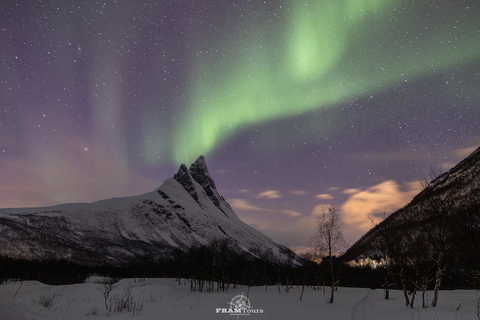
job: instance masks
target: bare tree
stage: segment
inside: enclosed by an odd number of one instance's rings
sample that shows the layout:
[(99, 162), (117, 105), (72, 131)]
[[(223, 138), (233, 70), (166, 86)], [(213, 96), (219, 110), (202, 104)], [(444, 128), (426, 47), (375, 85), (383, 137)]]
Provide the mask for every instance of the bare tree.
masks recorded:
[(430, 185), (431, 182), (441, 175), (444, 171), (440, 168), (439, 167), (437, 168), (431, 167), (428, 173), (428, 177), (425, 178), (419, 181), (423, 189), (427, 189)]
[(324, 260), (326, 259), (329, 263), (330, 271), (330, 278), (331, 294), (329, 302), (334, 303), (335, 276), (334, 269), (334, 256), (345, 247), (345, 242), (343, 234), (344, 224), (338, 211), (334, 205), (330, 205), (327, 209), (323, 211), (321, 216), (318, 219), (315, 234), (311, 237), (311, 242), (314, 247), (316, 254)]
[(427, 250), (423, 251), (422, 255), (430, 258), (433, 262), (436, 270), (435, 277), (434, 296), (432, 302), (432, 307), (436, 307), (438, 300), (438, 296), (445, 270), (445, 265), (448, 260), (446, 256), (449, 252), (455, 239), (457, 224), (453, 215), (455, 208), (456, 199), (446, 195), (437, 195), (429, 198), (423, 208), (423, 214), (425, 214), (425, 220), (421, 232), (421, 236), (424, 237), (427, 244)]
[(104, 301), (106, 309), (107, 310), (109, 310), (107, 303), (107, 300), (112, 290), (114, 290), (116, 286), (116, 281), (113, 279), (109, 278), (105, 278), (100, 282), (98, 283), (101, 285), (96, 288), (102, 293), (104, 297)]
[(383, 221), (377, 224), (372, 214), (368, 216), (379, 236), (377, 245), (384, 255), (385, 264), (383, 266), (385, 272), (383, 284), (385, 293), (385, 299), (389, 299), (389, 288), (395, 286), (395, 277), (399, 280), (405, 301), (406, 306), (411, 304), (409, 297), (408, 282), (408, 274), (411, 264), (410, 244), (412, 241), (411, 222), (407, 221), (408, 225), (401, 226), (396, 226), (396, 223), (386, 218), (386, 211), (383, 212)]
[[(460, 224), (464, 226), (462, 230), (464, 234), (463, 237), (459, 237), (459, 242), (462, 244), (457, 244), (457, 250), (468, 250), (468, 253), (464, 253), (464, 256), (468, 256), (468, 262), (469, 270), (468, 275), (474, 286), (477, 291), (480, 291), (480, 246), (478, 245), (480, 242), (480, 188), (471, 193), (474, 195), (469, 196), (469, 201), (462, 203), (462, 214), (457, 218), (460, 220)], [(480, 303), (478, 310), (480, 315)]]
[(387, 214), (386, 213), (387, 209), (385, 208), (383, 215), (383, 219), (381, 223), (376, 222), (374, 217), (370, 212), (367, 216), (371, 223), (373, 228), (376, 228), (379, 234), (379, 246), (384, 255), (383, 258), (383, 277), (382, 284), (384, 291), (384, 297), (387, 301), (390, 297), (390, 288), (394, 286), (394, 266), (396, 259), (394, 256), (395, 250), (393, 250), (393, 246), (394, 237), (389, 230), (389, 226), (386, 221)]

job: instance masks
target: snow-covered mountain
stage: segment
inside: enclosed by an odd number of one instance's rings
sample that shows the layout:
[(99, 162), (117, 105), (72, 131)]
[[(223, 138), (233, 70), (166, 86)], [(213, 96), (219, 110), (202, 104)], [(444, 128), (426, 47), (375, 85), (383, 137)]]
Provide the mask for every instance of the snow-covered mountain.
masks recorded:
[(0, 209), (0, 257), (33, 260), (63, 260), (86, 266), (127, 266), (144, 257), (167, 257), (175, 250), (186, 250), (195, 245), (207, 245), (213, 241), (226, 239), (237, 250), (257, 255), (261, 253), (278, 261), (292, 260), (301, 263), (301, 259), (287, 248), (278, 244), (258, 231), (241, 221), (230, 206), (218, 192), (208, 170), (204, 157), (200, 156), (188, 169), (183, 163), (173, 178), (169, 178), (157, 189), (152, 192), (137, 196), (117, 198), (90, 203), (65, 204), (47, 207), (31, 208)]

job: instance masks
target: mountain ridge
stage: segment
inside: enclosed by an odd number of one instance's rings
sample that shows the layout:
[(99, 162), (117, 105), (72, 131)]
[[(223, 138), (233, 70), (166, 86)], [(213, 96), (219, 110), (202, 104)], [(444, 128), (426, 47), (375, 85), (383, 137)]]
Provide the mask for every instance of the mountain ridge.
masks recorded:
[(290, 260), (300, 265), (302, 260), (287, 248), (275, 242), (239, 219), (235, 212), (216, 189), (215, 183), (210, 174), (204, 157), (200, 156), (189, 168), (183, 163), (173, 178), (168, 178), (161, 186), (151, 192), (140, 195), (107, 199), (89, 203), (76, 203), (34, 208), (22, 208), (0, 209), (0, 256), (13, 259), (66, 260), (80, 265), (93, 266), (124, 266), (144, 257), (170, 257), (175, 250), (185, 251), (196, 245), (207, 245), (214, 241), (228, 240), (236, 250), (254, 255), (261, 252), (275, 260), (281, 261)]

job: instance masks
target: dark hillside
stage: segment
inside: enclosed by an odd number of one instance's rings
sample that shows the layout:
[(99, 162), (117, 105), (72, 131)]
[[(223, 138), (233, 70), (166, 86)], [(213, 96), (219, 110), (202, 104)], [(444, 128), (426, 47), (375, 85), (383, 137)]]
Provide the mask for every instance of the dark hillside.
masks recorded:
[(346, 251), (342, 258), (343, 261), (362, 261), (366, 259), (374, 259), (383, 263), (383, 267), (396, 279), (396, 286), (411, 286), (413, 291), (419, 290), (424, 287), (429, 288), (440, 286), (441, 280), (456, 279), (455, 287), (466, 286), (479, 286), (480, 251), (480, 147), (453, 168), (434, 179), (407, 205), (393, 213), (374, 227)]

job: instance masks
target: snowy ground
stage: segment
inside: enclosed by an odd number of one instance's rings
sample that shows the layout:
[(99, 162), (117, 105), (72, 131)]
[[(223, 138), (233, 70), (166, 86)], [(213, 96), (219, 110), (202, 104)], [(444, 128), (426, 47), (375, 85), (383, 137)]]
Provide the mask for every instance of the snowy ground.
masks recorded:
[[(211, 293), (191, 292), (189, 283), (180, 285), (173, 279), (124, 279), (117, 283), (107, 299), (107, 305), (121, 307), (120, 302), (125, 302), (129, 292), (129, 310), (118, 313), (107, 312), (100, 284), (96, 283), (99, 279), (91, 278), (87, 283), (63, 286), (50, 286), (34, 281), (24, 282), (17, 294), (21, 282), (9, 283), (0, 285), (0, 320), (62, 319), (192, 319), (237, 319), (250, 320), (273, 319), (359, 319), (415, 319), (445, 320), (450, 319), (479, 319), (476, 312), (477, 304), (476, 292), (471, 290), (441, 291), (438, 308), (405, 308), (401, 291), (392, 291), (390, 300), (383, 300), (383, 291), (360, 288), (340, 288), (336, 293), (334, 304), (326, 304), (324, 293), (307, 287), (300, 302), (301, 287), (294, 287), (287, 293), (284, 286), (279, 294), (277, 286), (263, 287), (230, 287), (228, 291)], [(247, 296), (247, 291), (251, 309), (258, 311), (247, 316), (216, 312), (223, 308), (227, 312), (233, 297), (240, 295)]]

